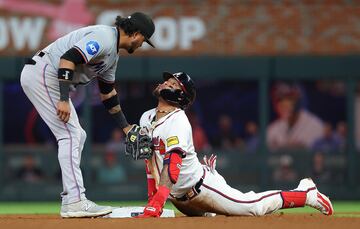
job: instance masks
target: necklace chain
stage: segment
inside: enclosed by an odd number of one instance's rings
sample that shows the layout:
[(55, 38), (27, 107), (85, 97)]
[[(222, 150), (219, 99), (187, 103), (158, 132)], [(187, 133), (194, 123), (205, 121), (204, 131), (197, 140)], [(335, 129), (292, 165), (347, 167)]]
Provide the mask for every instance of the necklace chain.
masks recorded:
[(175, 109), (173, 109), (166, 111), (167, 110), (162, 110), (156, 109), (157, 112), (162, 113), (169, 113), (173, 111)]

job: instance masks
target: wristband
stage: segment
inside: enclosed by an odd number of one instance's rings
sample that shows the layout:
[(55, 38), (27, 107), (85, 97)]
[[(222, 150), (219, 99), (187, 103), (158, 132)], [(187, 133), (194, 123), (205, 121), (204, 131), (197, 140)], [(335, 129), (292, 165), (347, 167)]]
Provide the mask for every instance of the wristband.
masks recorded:
[(70, 85), (73, 79), (74, 71), (74, 70), (66, 68), (59, 68), (58, 70), (58, 74), (60, 93), (60, 101), (68, 101), (69, 99), (69, 95)]
[(74, 70), (66, 68), (59, 68), (58, 71), (58, 79), (60, 80), (71, 81), (73, 80)]
[(121, 129), (123, 129), (128, 126), (129, 126), (129, 123), (128, 123), (124, 114), (121, 110), (119, 112), (112, 114), (111, 114), (114, 119)]
[(110, 110), (119, 105), (120, 105), (119, 99), (117, 95), (115, 95), (111, 97), (102, 101), (104, 105), (107, 110)]
[(59, 80), (60, 96), (60, 101), (68, 101), (69, 99), (70, 84), (71, 84), (70, 82), (66, 81)]

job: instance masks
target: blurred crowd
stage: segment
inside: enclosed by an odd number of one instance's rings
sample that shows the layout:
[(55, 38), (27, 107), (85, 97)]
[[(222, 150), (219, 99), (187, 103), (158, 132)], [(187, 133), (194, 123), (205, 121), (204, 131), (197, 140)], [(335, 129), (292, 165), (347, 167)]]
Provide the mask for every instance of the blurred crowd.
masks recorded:
[[(345, 121), (345, 105), (341, 111), (337, 105), (334, 112), (322, 114), (320, 111), (333, 102), (321, 100), (316, 101), (318, 96), (314, 96), (310, 88), (298, 83), (286, 82), (274, 82), (269, 89), (269, 123), (266, 129), (266, 144), (269, 158), (274, 157), (276, 161), (269, 164), (272, 172), (271, 179), (275, 182), (296, 182), (299, 178), (298, 154), (311, 155), (311, 176), (322, 182), (344, 179), (344, 174), (338, 173), (334, 167), (338, 169), (339, 163), (331, 162), (331, 156), (345, 156), (346, 146), (347, 125)], [(259, 116), (255, 106), (248, 105), (256, 103), (256, 97), (252, 96), (254, 88), (249, 89), (243, 88), (245, 96), (249, 97), (249, 102), (234, 104), (234, 109), (224, 110), (216, 107), (216, 103), (221, 104), (225, 103), (228, 97), (217, 99), (208, 98), (209, 94), (201, 97), (201, 86), (198, 99), (193, 109), (187, 111), (187, 115), (192, 126), (194, 145), (200, 158), (205, 154), (215, 153), (221, 154), (218, 158), (237, 155), (258, 155), (260, 146), (259, 126), (258, 122)], [(95, 120), (101, 119), (105, 122), (93, 122), (94, 134), (92, 142), (102, 146), (102, 153), (97, 155), (93, 162), (93, 169), (91, 169), (91, 176), (96, 183), (107, 184), (117, 184), (128, 180), (128, 172), (124, 165), (124, 135), (122, 131), (114, 126), (113, 122), (96, 99), (92, 99)], [(136, 117), (130, 122), (136, 122), (137, 117), (145, 110), (154, 107), (153, 98), (148, 96), (146, 91), (153, 90), (146, 84), (139, 84), (135, 83), (121, 89), (124, 102), (124, 109), (129, 111), (131, 117)], [(36, 157), (29, 154), (24, 156), (22, 160), (13, 169), (12, 176), (27, 182), (41, 182), (49, 179), (41, 167), (41, 162)], [(25, 130), (25, 140), (29, 145), (40, 141), (52, 145), (52, 136), (42, 126), (40, 119), (36, 119), (36, 113), (29, 112), (31, 123), (27, 123)], [(344, 97), (344, 89), (334, 82), (331, 87), (320, 83), (313, 86), (316, 90), (335, 94), (335, 96)], [(142, 104), (135, 113), (131, 114), (129, 107), (135, 104)], [(84, 98), (84, 93), (80, 91), (74, 98), (74, 104), (79, 99)], [(231, 101), (240, 101), (239, 95), (235, 94)], [(207, 106), (214, 110), (208, 110), (201, 105), (208, 101)], [(57, 179), (61, 178), (60, 172), (56, 174)], [(239, 91), (236, 87), (228, 91)], [(243, 110), (237, 111), (236, 107), (242, 107)], [(206, 87), (202, 91), (209, 91)], [(341, 100), (336, 104), (343, 104)], [(327, 111), (334, 109), (328, 107)], [(227, 84), (223, 88), (228, 89)], [(323, 105), (324, 107), (316, 108)]]

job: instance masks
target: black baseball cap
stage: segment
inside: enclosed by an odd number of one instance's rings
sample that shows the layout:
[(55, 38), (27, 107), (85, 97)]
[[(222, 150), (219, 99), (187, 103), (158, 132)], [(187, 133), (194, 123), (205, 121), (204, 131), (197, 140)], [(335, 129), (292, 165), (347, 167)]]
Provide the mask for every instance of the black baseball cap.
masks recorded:
[(151, 18), (147, 15), (141, 12), (136, 12), (127, 17), (131, 22), (139, 31), (144, 37), (146, 42), (151, 46), (155, 48), (155, 47), (149, 39), (150, 39), (153, 34), (155, 30), (155, 26)]

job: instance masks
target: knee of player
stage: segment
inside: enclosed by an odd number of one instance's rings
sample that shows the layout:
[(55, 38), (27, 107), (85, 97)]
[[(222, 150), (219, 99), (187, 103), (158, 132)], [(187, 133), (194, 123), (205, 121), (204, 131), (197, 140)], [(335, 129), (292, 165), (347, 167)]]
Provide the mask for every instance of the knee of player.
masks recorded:
[(81, 136), (81, 138), (84, 142), (87, 137), (87, 132), (86, 134), (85, 130), (81, 129), (81, 134), (80, 132)]
[(64, 147), (68, 147), (68, 145), (71, 145), (71, 147), (75, 147), (81, 144), (83, 138), (86, 138), (86, 134), (84, 130), (80, 128), (81, 129), (71, 129), (64, 134), (58, 137), (57, 141), (58, 141), (59, 148)]
[(78, 129), (71, 131), (70, 132), (70, 137), (72, 141), (72, 144), (75, 145), (79, 144), (81, 143), (83, 138), (85, 137), (86, 139), (86, 134), (84, 130), (82, 128), (78, 128)]
[(265, 214), (265, 212), (263, 204), (261, 202), (257, 202), (253, 204), (252, 205), (250, 208), (250, 213), (255, 216), (261, 216)]

